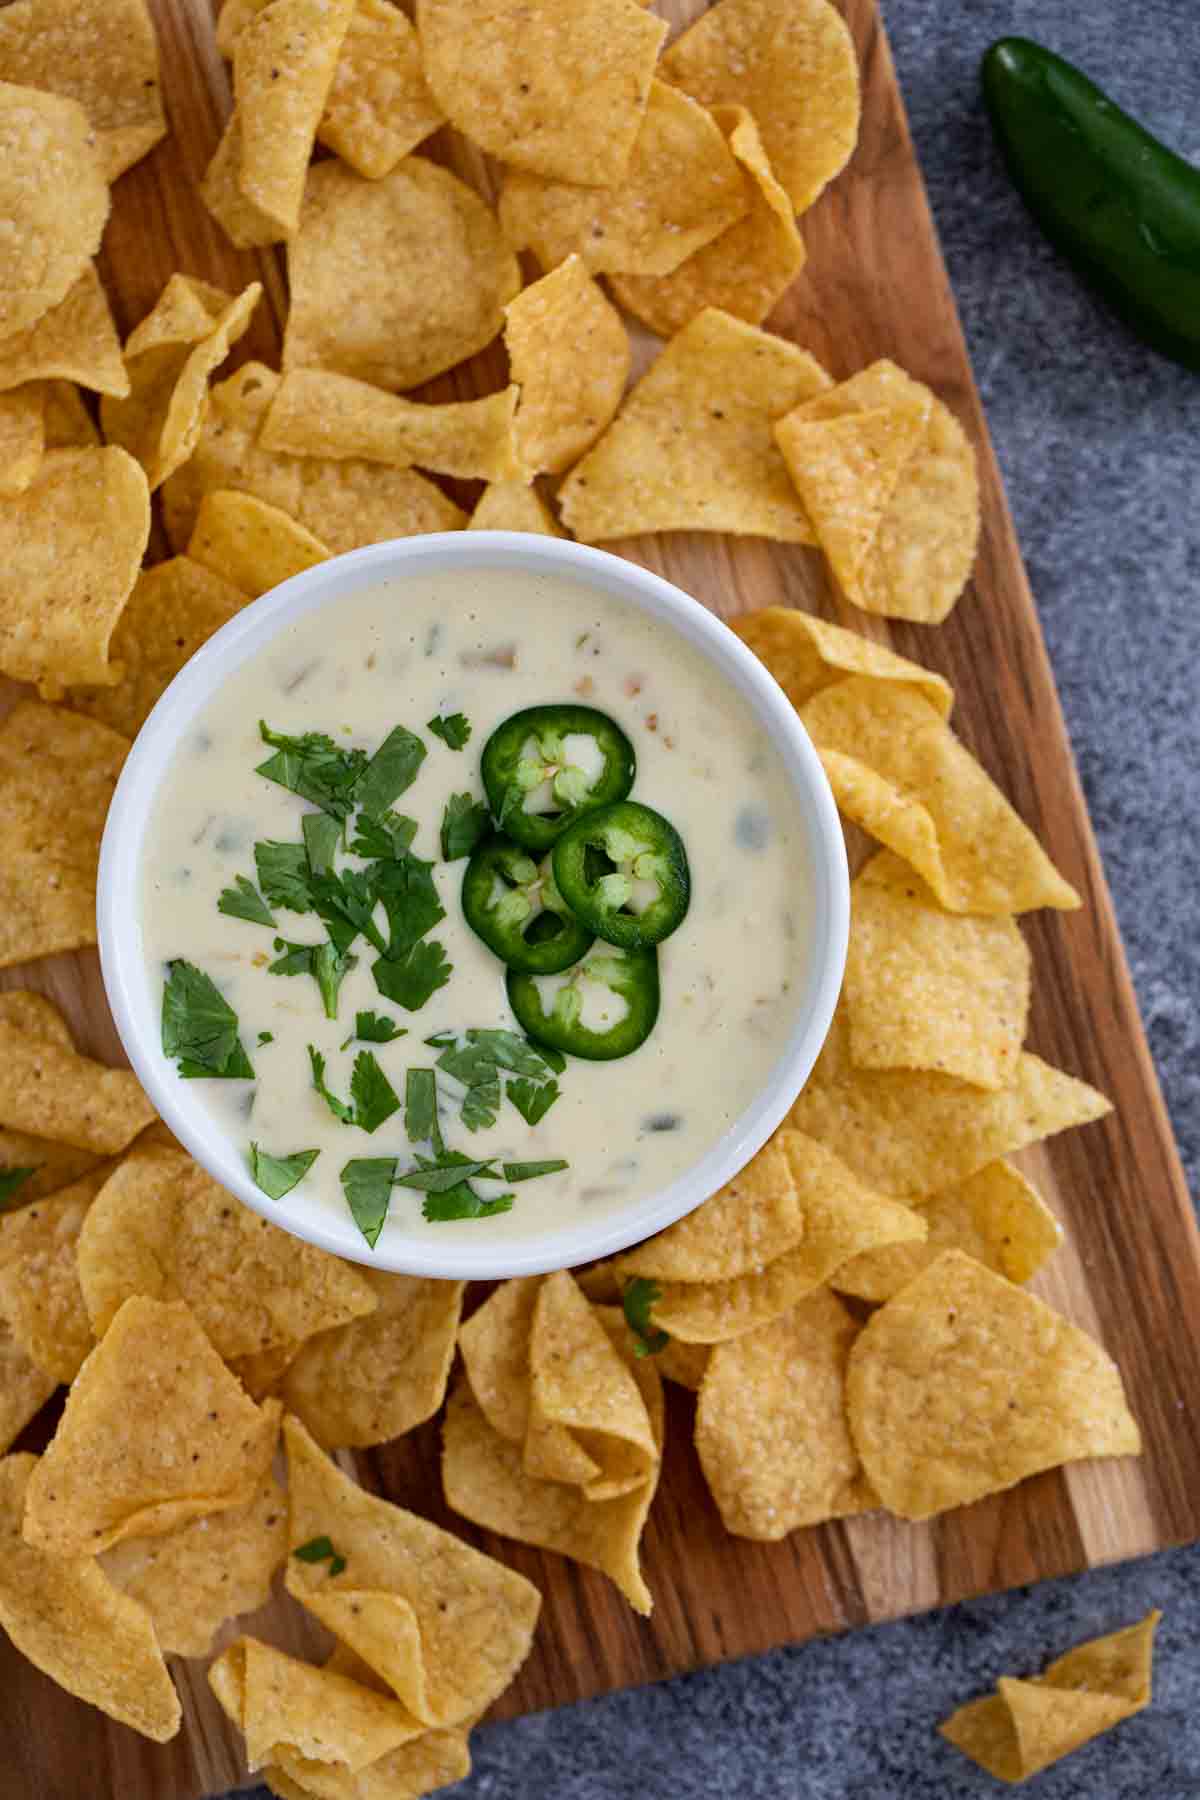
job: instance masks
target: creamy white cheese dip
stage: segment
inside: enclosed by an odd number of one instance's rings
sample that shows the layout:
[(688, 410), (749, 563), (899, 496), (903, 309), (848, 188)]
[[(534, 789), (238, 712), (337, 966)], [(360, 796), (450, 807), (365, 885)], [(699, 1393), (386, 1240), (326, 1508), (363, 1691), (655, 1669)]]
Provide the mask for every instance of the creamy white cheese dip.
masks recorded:
[[(440, 1123), (447, 1145), (482, 1160), (568, 1160), (568, 1170), (518, 1185), (510, 1213), (449, 1223), (423, 1222), (420, 1193), (394, 1188), (390, 1216), (410, 1232), (522, 1240), (599, 1210), (612, 1211), (663, 1188), (714, 1147), (764, 1085), (794, 1023), (810, 898), (799, 812), (777, 754), (747, 705), (696, 650), (635, 608), (561, 576), (456, 570), (395, 579), (298, 620), (231, 678), (186, 733), (164, 778), (149, 832), (141, 898), (144, 946), (154, 980), (178, 957), (203, 969), (233, 1008), (257, 1079), (190, 1081), (223, 1133), (244, 1152), (252, 1139), (275, 1156), (313, 1148), (321, 1153), (302, 1183), (306, 1200), (345, 1215), (339, 1172), (349, 1159), (398, 1155), (402, 1169), (413, 1162), (401, 1109), (372, 1134), (340, 1122), (310, 1085), (309, 1044), (324, 1054), (329, 1088), (346, 1099), (356, 1052), (370, 1048), (403, 1101), (406, 1069), (435, 1065), (428, 1036), (475, 1027), (515, 1029), (501, 964), (465, 923), (459, 897), (466, 861), (442, 862), (438, 834), (447, 798), (467, 790), (482, 798), (478, 758), (490, 733), (519, 708), (580, 701), (612, 716), (632, 740), (639, 763), (632, 798), (666, 814), (683, 838), (691, 868), (692, 902), (682, 925), (660, 948), (661, 1012), (651, 1037), (630, 1056), (605, 1063), (568, 1058), (558, 1101), (534, 1128), (505, 1100), (493, 1127), (468, 1133), (459, 1117), (460, 1086), (439, 1072)], [(395, 809), (420, 821), (412, 852), (435, 863), (433, 875), (447, 917), (431, 931), (453, 964), (451, 979), (418, 1012), (406, 1012), (376, 990), (368, 944), (341, 986), (337, 1020), (326, 1019), (314, 979), (269, 975), (275, 932), (219, 913), (217, 897), (241, 875), (254, 881), (256, 841), (299, 841), (308, 802), (254, 772), (271, 752), (259, 735), (259, 718), (281, 733), (322, 732), (372, 753), (398, 723), (422, 737), (428, 756)], [(408, 1034), (388, 1044), (342, 1044), (366, 1008), (394, 1019)], [(321, 921), (273, 907), (279, 935), (296, 944), (324, 941)], [(470, 743), (454, 753), (426, 728), (430, 717), (457, 712), (471, 723)]]

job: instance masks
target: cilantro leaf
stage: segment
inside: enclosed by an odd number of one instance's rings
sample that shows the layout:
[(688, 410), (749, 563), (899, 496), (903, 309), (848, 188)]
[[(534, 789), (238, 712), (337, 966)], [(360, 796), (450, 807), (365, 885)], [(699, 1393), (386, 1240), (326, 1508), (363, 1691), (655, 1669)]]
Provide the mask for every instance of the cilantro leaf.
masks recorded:
[(401, 1103), (386, 1075), (372, 1052), (363, 1050), (356, 1058), (351, 1079), (351, 1094), (354, 1105), (354, 1123), (370, 1135), (399, 1109)]
[(342, 749), (326, 734), (315, 732), (295, 736), (274, 732), (260, 719), (260, 733), (264, 741), (275, 749), (276, 754), (257, 767), (256, 772), (308, 800), (338, 820), (348, 817), (354, 807), (353, 790), (367, 768), (368, 760), (362, 749)]
[(640, 1357), (659, 1354), (670, 1342), (669, 1334), (653, 1326), (651, 1310), (661, 1297), (661, 1289), (657, 1283), (637, 1276), (627, 1282), (623, 1290), (622, 1303), (627, 1324), (634, 1339), (635, 1356)]
[(317, 1149), (295, 1152), (283, 1157), (276, 1157), (260, 1149), (257, 1143), (251, 1141), (249, 1160), (252, 1179), (270, 1199), (279, 1200), (295, 1187), (320, 1154)]
[(495, 1179), (493, 1165), (489, 1160), (473, 1161), (461, 1157), (460, 1153), (450, 1152), (433, 1164), (429, 1164), (427, 1159), (418, 1159), (418, 1166), (395, 1177), (394, 1185), (427, 1193), (440, 1194), (448, 1191), (461, 1182), (465, 1182), (480, 1175)]
[(552, 1080), (539, 1084), (525, 1078), (509, 1080), (506, 1086), (507, 1097), (530, 1126), (537, 1125), (560, 1095), (561, 1090), (557, 1081)]
[(391, 1190), (397, 1165), (397, 1157), (353, 1159), (345, 1164), (340, 1172), (340, 1179), (349, 1210), (369, 1246), (374, 1248), (388, 1214)]
[(326, 1561), (330, 1562), (329, 1575), (336, 1576), (346, 1568), (346, 1559), (336, 1552), (328, 1535), (314, 1538), (295, 1549), (292, 1553), (295, 1558), (306, 1563), (314, 1564)]
[(26, 1167), (10, 1167), (0, 1171), (0, 1212), (7, 1211), (22, 1203), (17, 1197), (19, 1190), (37, 1171), (36, 1165)]
[(299, 914), (312, 911), (311, 871), (305, 845), (267, 840), (255, 843), (254, 852), (258, 883), (268, 903)]
[(502, 1165), (505, 1182), (517, 1183), (566, 1170), (570, 1166), (568, 1161), (561, 1159), (552, 1159), (543, 1161), (521, 1162), (506, 1162)]
[(399, 958), (446, 917), (432, 875), (432, 863), (406, 852), (392, 861), (378, 863), (374, 870), (374, 891), (387, 916), (390, 933), (385, 955), (390, 959)]
[(344, 869), (340, 874), (325, 874), (313, 880), (311, 890), (315, 909), (328, 925), (349, 930), (349, 942), (361, 932), (378, 952), (384, 953), (388, 947), (373, 920), (376, 898), (373, 870)]
[(366, 1042), (387, 1043), (407, 1034), (407, 1028), (402, 1028), (392, 1019), (384, 1015), (377, 1014), (372, 1010), (356, 1011), (353, 1038)]
[(331, 1019), (337, 1016), (338, 992), (345, 977), (357, 964), (358, 958), (338, 949), (331, 941), (316, 945), (295, 944), (277, 936), (273, 946), (284, 953), (268, 966), (268, 973), (286, 976), (309, 974), (316, 980), (326, 1016)]
[(276, 922), (268, 907), (253, 884), (244, 875), (236, 875), (234, 888), (223, 888), (218, 899), (218, 911), (222, 914), (273, 927)]
[(473, 799), (470, 793), (452, 794), (444, 807), (440, 836), (443, 861), (454, 861), (470, 855), (490, 829), (490, 812), (486, 805)]
[(350, 844), (351, 853), (367, 858), (399, 860), (410, 847), (418, 828), (418, 821), (390, 810), (376, 816), (359, 815), (354, 827), (355, 835)]
[(346, 1102), (339, 1100), (329, 1089), (325, 1081), (326, 1058), (311, 1044), (307, 1046), (310, 1063), (313, 1089), (324, 1099), (330, 1110), (342, 1123), (349, 1125), (354, 1123), (355, 1115), (353, 1106)]
[(460, 1115), (465, 1128), (471, 1131), (488, 1128), (496, 1122), (501, 1100), (500, 1076), (493, 1065), (489, 1076), (469, 1086), (462, 1100)]
[(425, 746), (417, 736), (402, 726), (396, 726), (389, 734), (363, 771), (357, 782), (354, 794), (355, 801), (368, 816), (384, 813), (413, 782), (426, 755)]
[(449, 715), (437, 716), (427, 721), (427, 729), (442, 740), (451, 751), (461, 750), (469, 740), (472, 728), (465, 716), (460, 711)]
[(253, 1069), (238, 1036), (238, 1017), (207, 974), (185, 959), (177, 959), (168, 964), (169, 975), (164, 984), (162, 1008), (162, 1046), (165, 1056), (179, 1059), (179, 1072), (184, 1078), (253, 1078)]
[(374, 963), (372, 971), (376, 986), (385, 997), (410, 1011), (417, 1011), (449, 980), (453, 966), (448, 960), (441, 944), (435, 941), (417, 942), (402, 956), (381, 958)]
[(332, 873), (334, 857), (342, 836), (342, 825), (340, 821), (322, 812), (305, 814), (301, 821), (305, 849), (310, 871), (313, 877)]
[(482, 1048), (498, 1066), (517, 1074), (544, 1080), (548, 1068), (554, 1067), (549, 1054), (516, 1032), (499, 1029), (471, 1028), (466, 1033), (468, 1044)]
[(436, 1079), (433, 1069), (415, 1067), (407, 1069), (405, 1100), (405, 1130), (411, 1142), (431, 1142), (437, 1152), (442, 1150), (438, 1120)]
[(274, 1034), (269, 1031), (259, 1031), (257, 1039), (258, 1045), (263, 1046), (274, 1042)]
[(423, 1216), (427, 1222), (447, 1222), (455, 1220), (493, 1216), (511, 1211), (515, 1197), (507, 1193), (485, 1201), (468, 1183), (464, 1182), (440, 1194), (427, 1194), (422, 1207)]

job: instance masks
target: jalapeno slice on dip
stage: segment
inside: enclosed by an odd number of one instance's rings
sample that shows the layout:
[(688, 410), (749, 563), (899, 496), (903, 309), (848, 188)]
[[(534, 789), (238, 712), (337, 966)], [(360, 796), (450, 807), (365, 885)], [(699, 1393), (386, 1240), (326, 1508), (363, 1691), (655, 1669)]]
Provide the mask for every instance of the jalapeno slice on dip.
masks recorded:
[(566, 829), (552, 853), (554, 876), (563, 899), (577, 919), (599, 938), (626, 949), (646, 947), (662, 942), (679, 926), (689, 908), (690, 876), (684, 843), (669, 821), (653, 809), (636, 802), (626, 801), (590, 813)]
[(472, 855), (464, 875), (461, 894), (463, 912), (468, 925), (509, 968), (525, 974), (549, 975), (561, 972), (577, 962), (591, 946), (594, 935), (571, 914), (556, 886), (549, 853), (538, 864), (526, 850), (499, 835), (488, 838)]
[(544, 982), (533, 976), (510, 970), (507, 979), (508, 1000), (524, 1032), (532, 1040), (584, 1060), (613, 1060), (630, 1054), (646, 1041), (658, 1018), (660, 994), (656, 949), (621, 950), (599, 944), (568, 973)]
[(520, 846), (539, 853), (549, 850), (563, 831), (587, 811), (623, 800), (633, 787), (637, 762), (631, 741), (611, 718), (596, 709), (568, 704), (531, 707), (512, 715), (493, 732), (482, 751), (481, 774), (496, 825)]

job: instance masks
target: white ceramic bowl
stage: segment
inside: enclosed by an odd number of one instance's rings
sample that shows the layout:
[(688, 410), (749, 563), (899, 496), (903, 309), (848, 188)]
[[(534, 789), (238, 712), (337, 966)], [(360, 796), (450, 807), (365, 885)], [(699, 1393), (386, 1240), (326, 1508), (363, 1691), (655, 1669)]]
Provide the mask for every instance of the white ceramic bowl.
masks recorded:
[[(170, 1130), (222, 1185), (255, 1211), (330, 1252), (377, 1267), (445, 1278), (494, 1278), (568, 1266), (622, 1249), (679, 1219), (733, 1177), (780, 1124), (807, 1078), (829, 1028), (843, 974), (848, 931), (849, 891), (844, 842), (834, 803), (816, 752), (788, 700), (761, 664), (714, 614), (660, 577), (606, 552), (547, 537), (501, 532), (428, 535), (374, 545), (317, 565), (249, 605), (194, 656), (159, 700), (133, 745), (114, 796), (101, 849), (98, 889), (99, 945), (104, 981), (120, 1036), (139, 1079)], [(251, 1179), (240, 1148), (222, 1134), (198, 1097), (161, 1052), (159, 982), (144, 956), (138, 905), (143, 843), (163, 777), (181, 738), (224, 681), (289, 622), (380, 581), (443, 568), (498, 568), (561, 574), (642, 609), (691, 644), (742, 694), (775, 746), (794, 791), (812, 879), (808, 941), (796, 949), (804, 972), (796, 1000), (795, 1024), (764, 1088), (717, 1145), (666, 1188), (611, 1212), (544, 1233), (526, 1244), (467, 1239), (458, 1232), (442, 1246), (427, 1235), (407, 1238), (392, 1220), (372, 1254), (347, 1211), (344, 1218), (293, 1189), (285, 1208), (268, 1200)]]

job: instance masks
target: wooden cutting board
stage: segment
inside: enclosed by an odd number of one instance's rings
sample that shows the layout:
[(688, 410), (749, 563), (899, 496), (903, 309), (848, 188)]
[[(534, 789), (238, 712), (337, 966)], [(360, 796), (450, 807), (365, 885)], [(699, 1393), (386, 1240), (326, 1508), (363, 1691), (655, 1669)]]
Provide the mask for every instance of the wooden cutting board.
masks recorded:
[[(983, 483), (983, 532), (974, 582), (947, 623), (934, 628), (885, 625), (847, 608), (829, 592), (818, 557), (803, 548), (682, 534), (621, 546), (725, 615), (785, 602), (833, 616), (944, 672), (957, 690), (956, 726), (1087, 901), (1081, 914), (1035, 913), (1024, 923), (1036, 964), (1030, 1047), (1111, 1095), (1116, 1111), (1107, 1122), (1069, 1133), (1021, 1159), (1065, 1224), (1068, 1242), (1035, 1285), (1044, 1296), (1101, 1339), (1119, 1362), (1147, 1445), (1142, 1460), (1074, 1466), (920, 1527), (873, 1515), (800, 1532), (778, 1545), (749, 1544), (723, 1534), (691, 1446), (692, 1397), (670, 1387), (666, 1468), (643, 1545), (654, 1618), (638, 1620), (602, 1576), (466, 1527), (441, 1504), (435, 1425), (353, 1462), (364, 1483), (457, 1529), (534, 1579), (546, 1598), (534, 1652), (495, 1716), (543, 1708), (797, 1640), (1112, 1561), (1200, 1536), (1200, 1439), (1181, 1427), (1200, 1383), (1200, 1241), (1143, 1033), (1034, 609), (985, 427), (874, 0), (845, 0), (861, 59), (864, 96), (862, 138), (849, 169), (804, 220), (809, 267), (768, 323), (813, 351), (838, 378), (885, 354), (939, 391), (975, 437)], [(123, 335), (146, 313), (176, 268), (234, 289), (257, 274), (267, 294), (241, 354), (276, 359), (285, 292), (282, 256), (233, 252), (196, 192), (228, 108), (228, 76), (215, 48), (209, 0), (155, 0), (171, 137), (117, 185), (102, 267)], [(187, 1720), (177, 1741), (158, 1748), (67, 1697), (4, 1644), (0, 1644), (0, 1786), (26, 1800), (198, 1800), (245, 1777), (240, 1745), (209, 1694), (201, 1664), (175, 1662)], [(91, 952), (0, 975), (0, 986), (36, 985), (64, 1005), (84, 1049), (117, 1061), (120, 1054)], [(318, 1631), (287, 1601), (276, 1601), (249, 1628), (307, 1654), (318, 1648)], [(489, 391), (505, 378), (496, 348), (428, 390), (437, 399)], [(702, 10), (699, 0), (667, 0), (664, 10), (680, 23)], [(428, 148), (456, 160), (439, 136)], [(486, 186), (480, 159), (468, 168)]]

